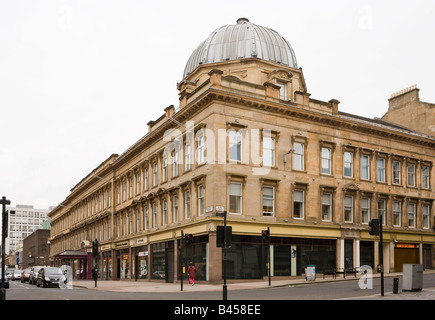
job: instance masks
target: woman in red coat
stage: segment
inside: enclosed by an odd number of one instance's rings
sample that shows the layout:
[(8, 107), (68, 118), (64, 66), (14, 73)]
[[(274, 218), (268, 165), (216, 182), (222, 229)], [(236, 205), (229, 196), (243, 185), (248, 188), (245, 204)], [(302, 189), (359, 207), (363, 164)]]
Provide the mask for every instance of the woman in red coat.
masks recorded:
[(189, 277), (189, 281), (193, 287), (194, 284), (196, 272), (196, 269), (192, 261), (191, 263), (190, 261), (189, 266), (187, 272)]

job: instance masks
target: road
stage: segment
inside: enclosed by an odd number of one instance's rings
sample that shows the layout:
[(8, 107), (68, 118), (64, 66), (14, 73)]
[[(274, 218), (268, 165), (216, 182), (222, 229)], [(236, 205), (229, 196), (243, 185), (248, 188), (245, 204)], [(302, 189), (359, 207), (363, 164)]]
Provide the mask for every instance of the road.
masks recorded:
[[(40, 288), (30, 284), (11, 281), (10, 288), (6, 292), (6, 299), (9, 300), (155, 300), (174, 300), (187, 301), (210, 300), (222, 300), (222, 291), (207, 291), (195, 292), (191, 291), (175, 292), (135, 292), (137, 293), (103, 291), (81, 288), (64, 289), (54, 288)], [(328, 300), (356, 298), (356, 299), (380, 297), (380, 279), (373, 279), (373, 289), (360, 289), (358, 280), (343, 281), (322, 283), (314, 283), (282, 287), (274, 287), (257, 289), (241, 290), (228, 290), (228, 300), (247, 301), (272, 300)], [(423, 288), (435, 288), (435, 274), (427, 274), (424, 278)], [(391, 293), (393, 289), (393, 278), (385, 278), (385, 293), (391, 297)], [(400, 294), (395, 296), (406, 298), (406, 294)]]

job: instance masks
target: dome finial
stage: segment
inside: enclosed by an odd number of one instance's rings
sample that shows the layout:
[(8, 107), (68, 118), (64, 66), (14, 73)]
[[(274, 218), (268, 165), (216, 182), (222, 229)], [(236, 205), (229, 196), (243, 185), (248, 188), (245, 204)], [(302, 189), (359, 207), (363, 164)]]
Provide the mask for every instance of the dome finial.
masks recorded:
[(249, 22), (249, 19), (242, 17), (243, 18), (239, 18), (237, 21), (237, 24), (241, 24), (245, 22)]

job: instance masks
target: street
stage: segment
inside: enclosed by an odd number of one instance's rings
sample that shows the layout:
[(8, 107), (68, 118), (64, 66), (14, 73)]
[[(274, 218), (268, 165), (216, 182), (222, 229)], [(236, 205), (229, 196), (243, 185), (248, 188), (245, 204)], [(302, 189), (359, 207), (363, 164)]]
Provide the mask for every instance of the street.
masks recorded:
[[(76, 287), (67, 289), (51, 288), (40, 288), (30, 284), (11, 281), (10, 288), (6, 292), (6, 300), (178, 300), (182, 301), (199, 300), (222, 300), (222, 291), (218, 285), (215, 290), (205, 291), (192, 289), (176, 292), (165, 292), (161, 290), (157, 292), (126, 292), (106, 291)], [(232, 290), (230, 286), (228, 292), (228, 300), (247, 301), (276, 300), (325, 300), (348, 299), (380, 299), (380, 279), (376, 277), (373, 281), (373, 289), (360, 289), (358, 280), (352, 280), (331, 282), (299, 284), (290, 286)], [(405, 292), (393, 295), (393, 278), (389, 277), (385, 279), (385, 299), (411, 299), (417, 294)], [(423, 292), (431, 293), (435, 296), (435, 274), (424, 274)]]

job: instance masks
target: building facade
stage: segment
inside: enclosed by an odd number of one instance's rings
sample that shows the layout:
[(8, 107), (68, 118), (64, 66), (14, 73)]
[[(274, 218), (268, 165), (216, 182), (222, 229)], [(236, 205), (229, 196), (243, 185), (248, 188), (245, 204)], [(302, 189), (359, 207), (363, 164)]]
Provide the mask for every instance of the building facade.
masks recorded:
[[(227, 278), (232, 279), (260, 279), (268, 274), (266, 256), (270, 248), (270, 270), (273, 277), (300, 276), (307, 264), (314, 264), (319, 273), (334, 270), (357, 270), (365, 264), (374, 268), (379, 264), (379, 250), (383, 251), (385, 272), (401, 271), (403, 263), (423, 263), (431, 269), (434, 260), (433, 165), (435, 158), (435, 138), (379, 119), (369, 119), (338, 111), (339, 100), (321, 101), (310, 97), (302, 70), (298, 66), (294, 52), (287, 40), (274, 30), (253, 24), (243, 17), (234, 24), (217, 29), (195, 50), (187, 63), (182, 81), (178, 85), (180, 107), (168, 106), (160, 119), (148, 122), (148, 133), (121, 155), (112, 155), (80, 181), (62, 203), (51, 212), (51, 256), (55, 264), (63, 264), (69, 251), (82, 252), (83, 256), (69, 257), (72, 266), (83, 266), (89, 271), (91, 265), (98, 263), (101, 279), (136, 279), (176, 281), (181, 277), (180, 266), (194, 261), (198, 280), (217, 282), (222, 280), (222, 249), (217, 246), (217, 227), (223, 225), (223, 218), (216, 213), (224, 208), (233, 233), (231, 248), (227, 249)], [(369, 235), (369, 220), (383, 216), (384, 246), (379, 249), (379, 237)], [(96, 238), (100, 242), (98, 259), (91, 256), (91, 244)], [(270, 228), (270, 247), (262, 242), (261, 231)], [(181, 239), (182, 234), (193, 234), (193, 243), (187, 247)], [(183, 261), (179, 260), (183, 246)]]
[(48, 240), (50, 236), (50, 229), (38, 229), (30, 235), (23, 240), (22, 261), (22, 269), (29, 268), (33, 266), (49, 266), (50, 264), (49, 255), (50, 257), (50, 252), (49, 248), (50, 244)]
[(37, 209), (30, 205), (17, 205), (16, 207), (12, 207), (8, 206), (7, 209), (9, 213), (8, 220), (8, 236), (6, 239), (6, 252), (15, 252), (18, 248), (19, 242), (23, 240), (35, 231), (38, 230), (47, 219), (50, 209)]
[(389, 104), (389, 108), (386, 114), (382, 118), (382, 119), (402, 126), (408, 128), (425, 133), (432, 136), (435, 136), (435, 104), (421, 101), (420, 98), (420, 89), (415, 85), (390, 95)]

